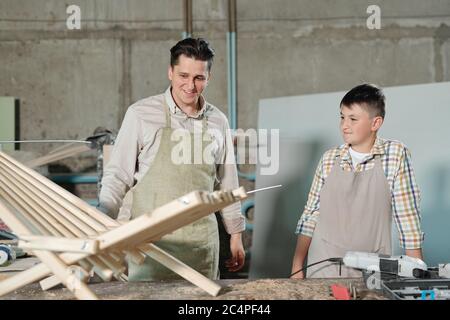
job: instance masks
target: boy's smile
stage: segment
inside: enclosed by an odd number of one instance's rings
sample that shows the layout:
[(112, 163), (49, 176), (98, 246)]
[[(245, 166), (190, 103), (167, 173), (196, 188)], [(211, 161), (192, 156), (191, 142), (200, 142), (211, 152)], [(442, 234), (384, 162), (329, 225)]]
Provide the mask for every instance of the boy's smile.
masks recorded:
[(376, 138), (376, 133), (382, 122), (382, 117), (372, 117), (367, 109), (356, 103), (349, 106), (342, 105), (340, 115), (341, 119), (340, 124), (341, 133), (345, 142), (346, 143), (352, 146), (353, 150), (360, 152), (369, 153)]

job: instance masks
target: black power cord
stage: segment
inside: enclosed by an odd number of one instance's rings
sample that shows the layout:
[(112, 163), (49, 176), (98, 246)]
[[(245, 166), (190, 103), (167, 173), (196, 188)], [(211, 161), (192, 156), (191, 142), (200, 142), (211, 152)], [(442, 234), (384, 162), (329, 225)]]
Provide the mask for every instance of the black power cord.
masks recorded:
[(334, 258), (330, 258), (313, 263), (306, 266), (291, 274), (290, 277), (312, 266), (322, 263), (326, 262), (330, 262), (339, 263), (339, 276), (341, 273), (341, 268), (343, 260), (344, 259), (340, 257), (336, 257)]

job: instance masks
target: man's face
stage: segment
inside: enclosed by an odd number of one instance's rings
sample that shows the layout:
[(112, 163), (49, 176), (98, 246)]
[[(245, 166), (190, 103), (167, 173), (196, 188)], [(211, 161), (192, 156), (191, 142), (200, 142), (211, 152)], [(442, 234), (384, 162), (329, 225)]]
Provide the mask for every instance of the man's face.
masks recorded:
[(351, 145), (360, 145), (366, 143), (371, 137), (372, 133), (377, 132), (375, 131), (379, 128), (375, 125), (374, 121), (376, 117), (372, 117), (367, 110), (363, 108), (358, 104), (353, 104), (350, 109), (348, 106), (341, 106), (341, 118), (340, 125), (341, 133), (345, 142)]
[(168, 76), (171, 81), (172, 91), (172, 95), (176, 103), (180, 107), (191, 107), (196, 108), (197, 106), (198, 100), (201, 94), (207, 85), (210, 74), (208, 70), (208, 65), (207, 61), (196, 60), (183, 55), (179, 55), (178, 64), (173, 66), (173, 68), (169, 65)]

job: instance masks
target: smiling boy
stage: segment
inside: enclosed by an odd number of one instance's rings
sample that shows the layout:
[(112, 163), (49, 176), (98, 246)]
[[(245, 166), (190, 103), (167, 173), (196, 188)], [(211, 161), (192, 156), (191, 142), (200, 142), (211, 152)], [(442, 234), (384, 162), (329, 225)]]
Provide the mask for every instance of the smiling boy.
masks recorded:
[[(419, 205), (420, 201), (420, 193), (416, 182), (409, 151), (400, 141), (388, 140), (377, 137), (377, 133), (383, 123), (385, 115), (385, 96), (380, 88), (369, 84), (362, 84), (352, 89), (345, 95), (340, 104), (340, 128), (345, 144), (325, 152), (320, 161), (315, 174), (307, 203), (297, 226), (298, 239), (292, 265), (293, 278), (304, 278), (304, 272), (295, 273), (302, 268), (307, 257), (308, 265), (325, 259), (344, 256), (347, 251), (360, 251), (392, 254), (391, 234), (392, 218), (395, 222), (399, 233), (400, 244), (408, 256), (422, 259), (423, 234), (421, 230)], [(337, 264), (323, 263), (306, 269), (307, 277), (316, 278), (339, 277), (360, 277), (361, 272), (342, 266), (341, 275)]]

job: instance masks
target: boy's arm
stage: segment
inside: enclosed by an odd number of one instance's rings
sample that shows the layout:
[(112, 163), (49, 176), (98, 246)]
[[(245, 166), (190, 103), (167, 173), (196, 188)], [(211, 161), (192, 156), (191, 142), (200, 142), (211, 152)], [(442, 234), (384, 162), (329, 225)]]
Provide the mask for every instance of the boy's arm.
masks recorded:
[(408, 149), (404, 147), (401, 154), (398, 171), (394, 178), (392, 197), (392, 202), (393, 214), (399, 233), (400, 246), (405, 249), (406, 255), (422, 259), (422, 251), (423, 233), (421, 232), (420, 201), (420, 191), (416, 182), (415, 176), (411, 161), (411, 156)]
[(303, 268), (304, 262), (308, 252), (312, 238), (308, 236), (303, 235), (299, 235), (297, 241), (297, 243), (293, 260), (291, 274), (294, 274), (290, 277), (293, 279), (303, 279), (304, 277), (304, 273), (303, 271), (299, 272), (297, 271)]
[[(296, 232), (298, 235), (297, 244), (294, 255), (292, 265), (292, 270), (291, 274), (302, 268), (309, 249), (312, 237), (317, 221), (319, 215), (320, 199), (320, 190), (322, 189), (325, 180), (323, 166), (324, 156), (320, 161), (315, 173), (311, 188), (308, 196), (308, 200), (301, 217), (298, 222)], [(303, 278), (303, 271), (293, 276), (292, 278)]]

